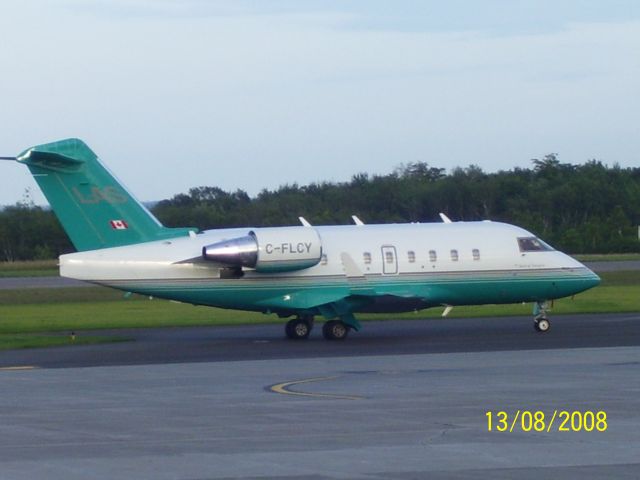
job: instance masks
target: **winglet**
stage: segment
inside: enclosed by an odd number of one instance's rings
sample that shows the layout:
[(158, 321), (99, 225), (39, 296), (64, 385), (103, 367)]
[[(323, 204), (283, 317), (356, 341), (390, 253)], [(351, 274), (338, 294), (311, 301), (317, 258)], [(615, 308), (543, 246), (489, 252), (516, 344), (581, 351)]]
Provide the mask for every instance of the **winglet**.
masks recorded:
[(440, 212), (439, 215), (443, 222), (446, 223), (452, 223), (452, 222), (449, 217), (444, 214), (445, 213)]

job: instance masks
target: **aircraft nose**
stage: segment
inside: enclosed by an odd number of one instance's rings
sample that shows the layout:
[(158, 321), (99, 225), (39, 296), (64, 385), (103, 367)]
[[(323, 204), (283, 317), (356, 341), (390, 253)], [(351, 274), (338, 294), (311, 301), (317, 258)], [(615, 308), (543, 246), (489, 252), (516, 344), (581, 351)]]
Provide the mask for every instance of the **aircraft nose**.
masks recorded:
[(565, 258), (565, 266), (572, 270), (573, 269), (575, 282), (574, 284), (575, 290), (573, 294), (587, 290), (597, 286), (601, 283), (601, 277), (598, 275), (587, 266), (575, 259), (567, 255)]
[(585, 267), (587, 271), (587, 280), (589, 287), (590, 288), (594, 287), (600, 284), (601, 282), (601, 278), (594, 272), (590, 269), (586, 267)]
[(578, 262), (580, 266), (584, 269), (584, 274), (580, 276), (586, 288), (592, 288), (599, 285), (601, 282), (601, 278), (593, 271), (585, 265), (579, 262)]

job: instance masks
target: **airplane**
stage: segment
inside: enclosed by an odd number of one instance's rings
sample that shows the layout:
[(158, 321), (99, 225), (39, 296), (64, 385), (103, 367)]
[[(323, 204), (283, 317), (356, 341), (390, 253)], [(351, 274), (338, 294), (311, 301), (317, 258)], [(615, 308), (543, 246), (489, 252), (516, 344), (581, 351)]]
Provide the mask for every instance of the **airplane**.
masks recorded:
[(326, 340), (344, 340), (352, 330), (362, 329), (354, 314), (362, 312), (396, 313), (442, 306), (445, 317), (454, 306), (532, 302), (535, 331), (547, 332), (551, 325), (548, 315), (550, 301), (579, 293), (598, 285), (601, 279), (583, 264), (557, 250), (528, 231), (514, 225), (489, 221), (454, 222), (441, 213), (442, 223), (365, 224), (355, 215), (353, 225), (314, 226), (301, 216), (299, 226), (230, 228), (201, 231), (195, 228), (166, 228), (103, 166), (96, 154), (81, 140), (72, 138), (29, 148), (15, 157), (2, 157), (27, 165), (77, 251), (59, 257), (60, 275), (133, 293), (198, 305), (261, 312), (289, 319), (285, 326), (286, 338), (308, 339), (317, 316), (324, 318), (322, 333)]

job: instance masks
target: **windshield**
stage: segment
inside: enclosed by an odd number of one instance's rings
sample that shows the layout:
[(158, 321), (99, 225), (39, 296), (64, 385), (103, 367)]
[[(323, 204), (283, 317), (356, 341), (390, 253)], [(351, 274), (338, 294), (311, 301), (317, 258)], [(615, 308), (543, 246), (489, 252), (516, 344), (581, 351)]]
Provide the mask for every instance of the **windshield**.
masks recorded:
[(552, 251), (553, 248), (538, 238), (536, 237), (521, 237), (517, 239), (520, 251), (525, 252)]

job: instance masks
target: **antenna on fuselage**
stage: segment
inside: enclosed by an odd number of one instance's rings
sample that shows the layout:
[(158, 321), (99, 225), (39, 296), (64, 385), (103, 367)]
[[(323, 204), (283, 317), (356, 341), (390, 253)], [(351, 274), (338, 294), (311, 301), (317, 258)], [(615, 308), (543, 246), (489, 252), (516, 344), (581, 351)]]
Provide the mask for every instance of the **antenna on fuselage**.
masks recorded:
[(299, 219), (299, 220), (304, 227), (312, 227), (312, 226), (304, 217), (300, 216)]
[(351, 217), (355, 225), (360, 226), (366, 225), (364, 223), (364, 222), (355, 215), (352, 215)]
[(441, 212), (440, 211), (439, 215), (443, 222), (446, 223), (452, 223), (451, 219), (443, 213)]

